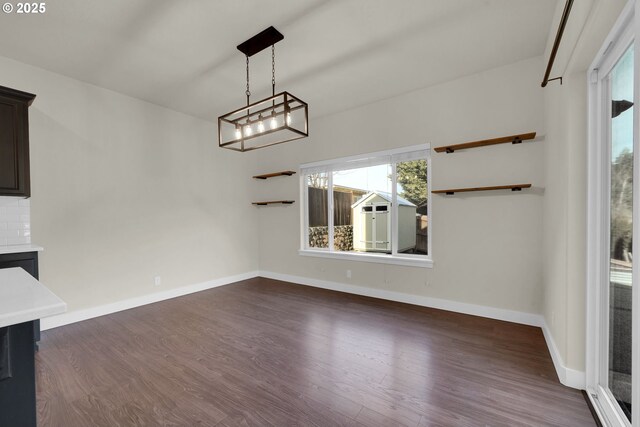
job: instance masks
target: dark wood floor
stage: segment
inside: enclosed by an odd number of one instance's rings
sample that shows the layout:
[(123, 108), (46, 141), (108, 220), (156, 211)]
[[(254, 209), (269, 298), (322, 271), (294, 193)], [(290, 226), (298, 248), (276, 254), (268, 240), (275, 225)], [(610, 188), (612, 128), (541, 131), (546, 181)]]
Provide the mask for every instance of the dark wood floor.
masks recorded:
[(44, 426), (266, 426), (516, 426), (523, 425), (584, 426), (595, 425), (581, 393), (559, 384), (541, 332), (538, 328), (322, 290), (265, 279), (251, 280), (43, 332), (41, 348), (36, 358), (39, 425)]

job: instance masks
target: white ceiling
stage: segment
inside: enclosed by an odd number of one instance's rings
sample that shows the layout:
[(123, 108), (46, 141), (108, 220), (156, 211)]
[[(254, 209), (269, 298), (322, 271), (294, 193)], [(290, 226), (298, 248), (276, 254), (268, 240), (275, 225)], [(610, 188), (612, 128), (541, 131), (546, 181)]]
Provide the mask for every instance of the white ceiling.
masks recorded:
[[(60, 0), (47, 3), (47, 12), (42, 15), (0, 15), (0, 55), (11, 58), (211, 121), (244, 104), (245, 58), (235, 47), (271, 24), (284, 34), (285, 39), (276, 45), (276, 91), (287, 90), (309, 103), (311, 116), (317, 117), (351, 108), (452, 79), (543, 54), (557, 0), (170, 0)], [(271, 52), (267, 50), (251, 57), (252, 101), (270, 95)]]

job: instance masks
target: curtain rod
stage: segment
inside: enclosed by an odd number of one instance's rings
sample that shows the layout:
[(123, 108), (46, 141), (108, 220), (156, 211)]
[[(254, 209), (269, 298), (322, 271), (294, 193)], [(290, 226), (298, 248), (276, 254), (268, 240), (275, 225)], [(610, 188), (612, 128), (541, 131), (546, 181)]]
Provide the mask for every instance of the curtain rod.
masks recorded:
[(554, 79), (549, 79), (550, 74), (554, 63), (561, 40), (565, 29), (572, 6), (574, 0), (567, 0), (560, 22), (559, 26), (546, 70), (541, 86), (546, 87), (549, 81), (560, 80), (562, 85), (562, 77), (552, 78)]

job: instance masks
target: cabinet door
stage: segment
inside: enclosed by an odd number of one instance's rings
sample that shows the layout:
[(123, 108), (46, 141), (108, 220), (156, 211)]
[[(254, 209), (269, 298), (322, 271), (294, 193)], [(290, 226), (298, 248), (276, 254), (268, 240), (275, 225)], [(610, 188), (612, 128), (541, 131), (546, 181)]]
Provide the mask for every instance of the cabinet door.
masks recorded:
[(30, 197), (29, 147), (28, 122), (28, 106), (34, 96), (29, 94), (0, 86), (0, 195)]
[(35, 369), (33, 350), (34, 332), (33, 322), (27, 322), (8, 327), (8, 347), (7, 352), (11, 360), (11, 377), (0, 380), (0, 426), (15, 427), (37, 427), (36, 404)]

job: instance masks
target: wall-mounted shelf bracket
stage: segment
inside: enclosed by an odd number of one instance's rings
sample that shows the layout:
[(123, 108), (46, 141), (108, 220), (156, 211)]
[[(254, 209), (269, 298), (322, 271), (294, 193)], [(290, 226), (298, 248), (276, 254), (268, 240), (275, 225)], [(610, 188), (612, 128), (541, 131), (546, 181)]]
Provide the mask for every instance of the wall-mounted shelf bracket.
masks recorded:
[(517, 144), (521, 143), (525, 140), (530, 140), (535, 138), (537, 132), (529, 132), (531, 133), (520, 134), (490, 139), (457, 144), (444, 146), (435, 147), (433, 151), (440, 152), (452, 153), (458, 150), (465, 149), (475, 148), (492, 145), (508, 143)]
[(289, 171), (291, 170), (287, 171), (282, 171), (278, 172), (259, 175), (253, 176), (253, 178), (258, 179), (265, 180), (269, 178), (280, 176), (291, 176), (297, 173), (294, 171)]
[(280, 204), (289, 205), (294, 203), (296, 201), (292, 200), (281, 200), (277, 201), (266, 201), (254, 202), (251, 204), (258, 206), (264, 206), (274, 204)]
[(439, 194), (452, 195), (458, 192), (473, 192), (482, 191), (503, 190), (520, 191), (524, 188), (530, 188), (532, 184), (514, 184), (512, 185), (493, 186), (483, 187), (477, 187), (463, 188), (440, 190), (435, 190), (431, 192), (434, 194)]

